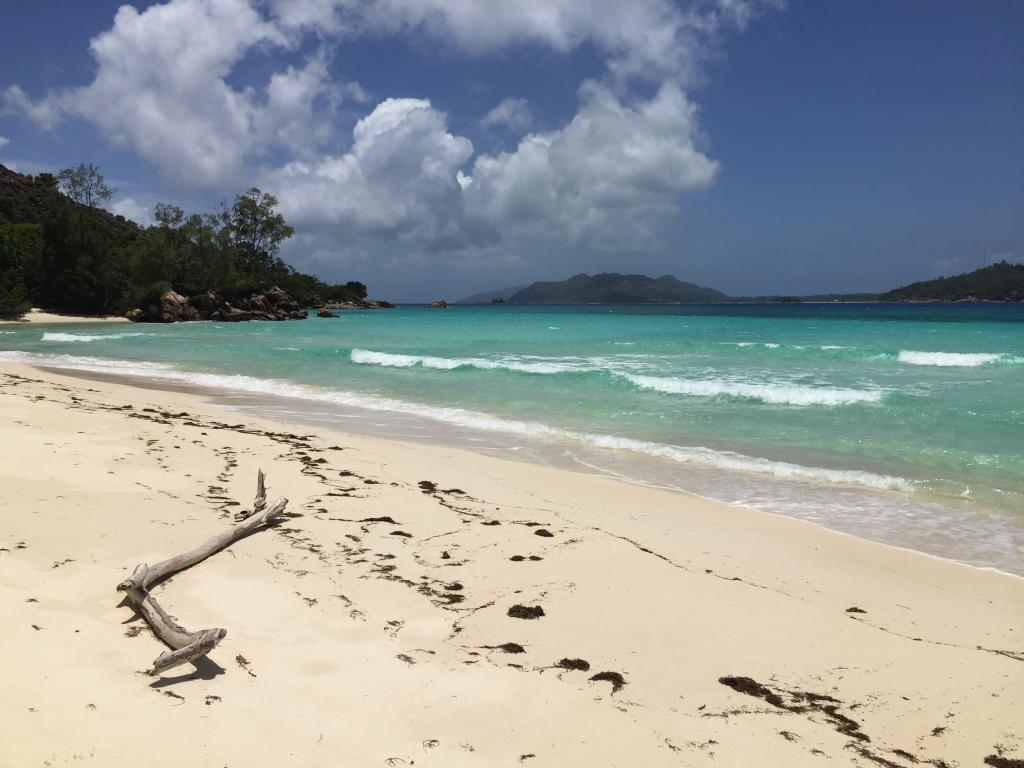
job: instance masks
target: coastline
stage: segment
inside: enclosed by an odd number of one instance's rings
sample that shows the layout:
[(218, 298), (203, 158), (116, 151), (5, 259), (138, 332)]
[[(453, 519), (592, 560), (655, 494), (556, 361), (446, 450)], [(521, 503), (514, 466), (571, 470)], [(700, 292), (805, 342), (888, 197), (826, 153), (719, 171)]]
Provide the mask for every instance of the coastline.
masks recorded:
[(978, 504), (958, 506), (955, 498), (904, 487), (908, 481), (895, 477), (806, 463), (775, 462), (732, 452), (702, 454), (700, 447), (681, 459), (664, 453), (666, 445), (566, 430), (531, 421), (510, 421), (462, 409), (434, 409), (406, 401), (251, 377), (203, 373), (129, 361), (68, 357), (52, 364), (29, 353), (11, 361), (82, 379), (162, 391), (189, 393), (215, 405), (226, 407), (241, 417), (289, 422), (317, 430), (339, 431), (367, 437), (378, 437), (432, 447), (449, 447), (573, 472), (594, 473), (643, 487), (651, 487), (785, 518), (801, 520), (824, 529), (961, 564), (1024, 578), (1022, 529), (1008, 525), (1005, 511)]
[(0, 318), (0, 325), (24, 325), (47, 324), (79, 324), (92, 323), (99, 324), (114, 323), (118, 324), (131, 322), (126, 318), (118, 316), (94, 316), (72, 315), (61, 313), (53, 313), (37, 308), (33, 308), (20, 319), (6, 319)]
[[(1024, 736), (1016, 715), (1024, 704), (1024, 584), (1022, 580), (827, 531), (813, 524), (579, 472), (569, 472), (457, 450), (288, 426), (219, 408), (192, 394), (135, 387), (4, 363), (0, 368), (1, 469), (10, 507), (0, 558), (0, 601), (10, 619), (0, 652), (19, 661), (0, 696), (0, 712), (17, 738), (0, 743), (0, 764), (23, 765), (90, 755), (102, 765), (139, 761), (160, 729), (193, 733), (168, 752), (147, 753), (155, 765), (277, 762), (292, 765), (539, 765), (744, 765), (821, 765), (822, 754), (851, 765), (913, 765), (909, 758), (979, 764), (999, 746), (1010, 759), (1024, 757)], [(162, 648), (146, 630), (138, 634), (112, 589), (128, 569), (185, 550), (224, 526), (235, 502), (247, 505), (257, 468), (267, 471), (271, 496), (286, 495), (298, 516), (279, 528), (249, 538), (159, 588), (160, 599), (189, 626), (225, 626), (229, 636), (211, 656), (212, 669), (156, 683), (137, 674)], [(506, 615), (512, 605), (543, 605), (545, 616), (531, 622)], [(588, 672), (554, 667), (562, 659), (587, 659)], [(266, 735), (258, 746), (243, 735), (253, 728)], [(831, 716), (813, 694), (832, 696)]]

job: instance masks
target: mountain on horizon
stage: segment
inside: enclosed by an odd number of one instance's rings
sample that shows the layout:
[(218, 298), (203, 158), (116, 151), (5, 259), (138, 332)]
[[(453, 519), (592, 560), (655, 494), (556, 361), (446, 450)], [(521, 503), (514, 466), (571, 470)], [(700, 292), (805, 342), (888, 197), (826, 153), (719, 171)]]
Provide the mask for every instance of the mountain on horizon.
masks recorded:
[(507, 301), (512, 296), (528, 287), (524, 285), (519, 285), (497, 290), (479, 293), (466, 297), (456, 302), (458, 304), (482, 304), (491, 303), (497, 300)]
[(917, 282), (894, 289), (878, 297), (879, 301), (894, 302), (912, 302), (999, 301), (1024, 302), (1024, 264), (1016, 264), (1003, 261), (963, 274)]
[(727, 301), (729, 297), (720, 291), (679, 280), (671, 275), (654, 278), (638, 274), (624, 274), (611, 272), (592, 275), (581, 273), (562, 281), (536, 282), (508, 297), (508, 304), (594, 304), (637, 303), (710, 303)]

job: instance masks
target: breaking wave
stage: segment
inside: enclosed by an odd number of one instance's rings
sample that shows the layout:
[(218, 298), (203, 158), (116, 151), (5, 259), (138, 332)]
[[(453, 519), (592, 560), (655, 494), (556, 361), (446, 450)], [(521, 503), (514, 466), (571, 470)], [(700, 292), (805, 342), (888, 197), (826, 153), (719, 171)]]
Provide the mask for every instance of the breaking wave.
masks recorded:
[(1001, 361), (1014, 362), (1015, 358), (999, 353), (963, 353), (915, 351), (905, 350), (899, 352), (896, 359), (900, 362), (916, 365), (921, 365), (945, 367), (976, 367)]
[(362, 349), (353, 349), (350, 356), (352, 362), (356, 364), (403, 368), (420, 367), (442, 370), (454, 370), (462, 368), (474, 368), (486, 370), (506, 370), (536, 374), (602, 372), (627, 381), (642, 389), (696, 397), (729, 397), (752, 400), (770, 404), (839, 406), (859, 403), (878, 402), (883, 397), (884, 391), (835, 388), (824, 388), (788, 383), (753, 383), (715, 379), (689, 379), (661, 377), (635, 374), (626, 370), (621, 362), (610, 363), (598, 358), (575, 358), (558, 361), (526, 361), (519, 359), (449, 358), (375, 352)]
[(431, 406), (379, 396), (301, 386), (286, 381), (263, 379), (242, 375), (180, 371), (163, 364), (79, 356), (0, 351), (0, 361), (15, 362), (77, 370), (120, 374), (189, 384), (204, 387), (307, 400), (372, 411), (397, 413), (465, 428), (498, 432), (534, 439), (556, 440), (661, 458), (685, 464), (696, 464), (723, 469), (763, 474), (786, 479), (911, 492), (915, 485), (906, 479), (861, 471), (812, 467), (708, 448), (671, 445), (611, 435), (568, 430), (534, 421), (508, 419), (460, 408)]
[(56, 332), (44, 332), (42, 336), (42, 341), (61, 342), (88, 342), (104, 340), (112, 340), (124, 338), (150, 336), (157, 335), (151, 333), (133, 332), (106, 334), (79, 334)]
[(675, 394), (709, 397), (730, 397), (756, 400), (771, 404), (837, 406), (880, 401), (884, 393), (879, 390), (865, 390), (842, 388), (820, 388), (795, 384), (762, 384), (726, 381), (715, 379), (704, 380), (628, 375), (627, 379), (640, 388)]

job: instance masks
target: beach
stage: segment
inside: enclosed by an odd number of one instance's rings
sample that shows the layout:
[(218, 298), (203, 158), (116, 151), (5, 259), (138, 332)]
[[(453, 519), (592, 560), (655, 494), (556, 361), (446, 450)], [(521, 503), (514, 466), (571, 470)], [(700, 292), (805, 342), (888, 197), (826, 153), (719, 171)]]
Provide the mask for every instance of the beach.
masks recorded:
[[(0, 369), (0, 466), (6, 512), (0, 547), (0, 603), (7, 618), (0, 654), (6, 661), (0, 697), (0, 765), (178, 765), (425, 766), (914, 765), (1012, 765), (1024, 757), (1024, 580), (829, 531), (809, 523), (621, 481), (442, 447), (347, 434), (228, 411), (187, 392), (162, 391), (4, 362)], [(155, 595), (188, 628), (225, 627), (228, 637), (196, 668), (186, 665), (155, 679), (141, 673), (164, 648), (113, 589), (136, 566), (179, 554), (233, 524), (233, 514), (251, 504), (258, 469), (266, 471), (270, 497), (286, 496), (292, 518), (246, 538), (157, 588)]]
[(68, 323), (81, 324), (125, 324), (129, 322), (126, 318), (119, 316), (86, 316), (52, 312), (37, 308), (33, 308), (18, 319), (0, 319), (0, 326), (68, 324)]

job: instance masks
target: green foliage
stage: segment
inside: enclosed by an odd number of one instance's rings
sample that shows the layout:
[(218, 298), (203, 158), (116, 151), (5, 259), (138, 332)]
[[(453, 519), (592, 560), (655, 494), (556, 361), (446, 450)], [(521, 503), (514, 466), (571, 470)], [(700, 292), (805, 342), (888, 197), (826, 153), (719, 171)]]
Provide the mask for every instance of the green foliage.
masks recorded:
[(39, 227), (33, 224), (0, 224), (0, 317), (18, 317), (30, 308), (24, 277), (26, 265), (32, 264), (40, 257), (43, 244), (42, 234)]
[(280, 244), (294, 234), (294, 229), (287, 224), (281, 214), (276, 211), (278, 200), (272, 195), (253, 187), (245, 195), (240, 195), (226, 215), (226, 225), (229, 229), (233, 243), (238, 252), (240, 267), (250, 274), (278, 268), (282, 265), (277, 256)]
[(211, 214), (186, 214), (180, 207), (162, 202), (154, 208), (155, 225), (145, 229), (94, 206), (108, 199), (111, 193), (95, 165), (80, 165), (57, 175), (24, 176), (0, 166), (0, 315), (24, 312), (31, 303), (59, 310), (89, 314), (114, 314), (152, 302), (169, 287), (189, 296), (211, 291), (231, 300), (278, 285), (303, 305), (366, 298), (366, 286), (357, 282), (329, 286), (314, 276), (298, 273), (278, 256), (281, 244), (295, 232), (277, 210), (277, 198), (254, 188), (237, 197), (230, 208)]
[(882, 295), (880, 300), (907, 302), (936, 301), (1024, 301), (1024, 264), (1013, 264), (1002, 261), (990, 266), (960, 275), (915, 283), (899, 288)]
[(60, 191), (73, 201), (89, 208), (95, 208), (110, 199), (114, 191), (105, 184), (104, 179), (95, 165), (91, 163), (87, 165), (83, 163), (74, 168), (63, 169), (56, 177)]

